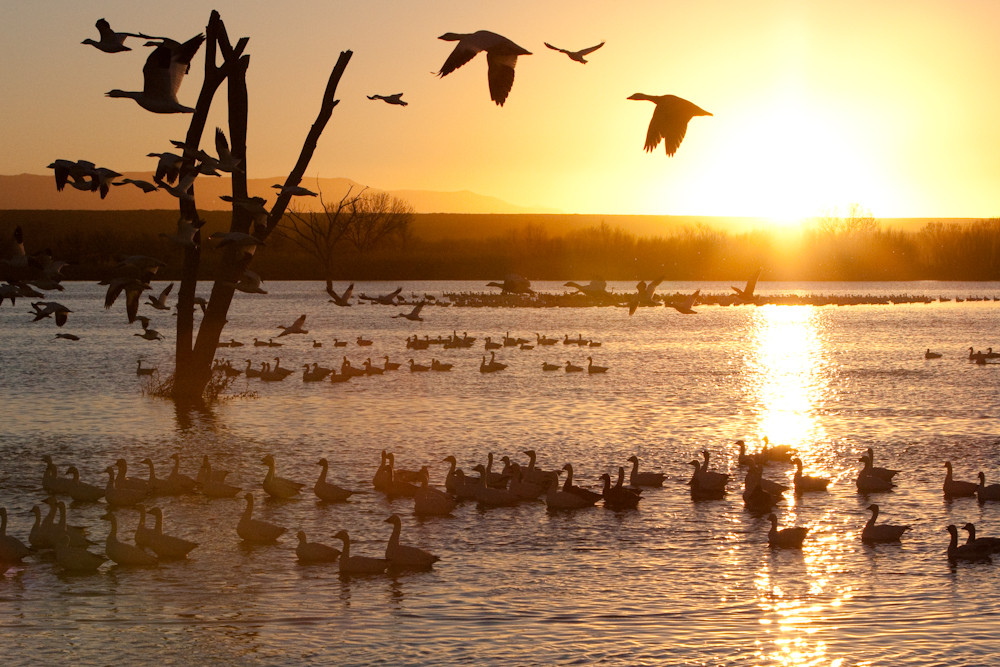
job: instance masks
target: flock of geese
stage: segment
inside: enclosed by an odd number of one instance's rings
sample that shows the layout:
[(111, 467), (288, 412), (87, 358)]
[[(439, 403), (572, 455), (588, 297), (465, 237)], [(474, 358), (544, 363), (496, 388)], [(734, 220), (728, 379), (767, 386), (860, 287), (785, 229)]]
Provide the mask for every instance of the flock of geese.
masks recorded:
[[(199, 544), (164, 532), (163, 510), (145, 505), (157, 498), (199, 493), (209, 498), (242, 498), (246, 504), (234, 527), (236, 536), (248, 544), (276, 544), (289, 528), (254, 517), (254, 494), (226, 482), (228, 472), (213, 468), (206, 454), (195, 478), (180, 472), (180, 454), (172, 454), (172, 471), (165, 477), (158, 477), (150, 457), (140, 462), (148, 468), (147, 477), (129, 477), (125, 458), (104, 469), (109, 478), (103, 487), (83, 481), (76, 466), (69, 466), (61, 477), (51, 456), (45, 455), (41, 484), (48, 512), (35, 505), (27, 544), (7, 532), (7, 510), (0, 507), (0, 565), (3, 571), (31, 556), (44, 558), (49, 552), (60, 567), (71, 572), (94, 572), (108, 560), (125, 567), (155, 566), (161, 561), (185, 559)], [(523, 465), (503, 455), (501, 471), (494, 470), (494, 454), (472, 468), (475, 475), (466, 474), (452, 455), (441, 460), (448, 465), (442, 489), (431, 485), (428, 465), (414, 471), (396, 468), (394, 454), (384, 450), (371, 482), (374, 490), (390, 500), (412, 500), (413, 514), (424, 517), (449, 515), (461, 501), (475, 502), (483, 510), (541, 500), (550, 511), (584, 510), (598, 504), (615, 511), (637, 510), (646, 490), (662, 487), (668, 477), (665, 473), (640, 470), (638, 456), (629, 456), (630, 471), (619, 465), (616, 482), (608, 473), (600, 474), (601, 488), (593, 489), (575, 484), (571, 462), (554, 471), (539, 468), (535, 450), (524, 450), (528, 462)], [(802, 462), (788, 445), (771, 446), (765, 437), (762, 450), (750, 455), (743, 440), (737, 441), (739, 467), (746, 468), (742, 495), (746, 511), (769, 519), (768, 541), (770, 547), (801, 549), (810, 529), (804, 526), (779, 527), (774, 508), (788, 490), (800, 495), (826, 492), (831, 479), (804, 474)], [(340, 548), (310, 540), (303, 530), (296, 531), (296, 556), (300, 563), (336, 563), (342, 574), (375, 574), (389, 571), (431, 568), (440, 558), (419, 547), (400, 543), (402, 521), (395, 511), (384, 520), (393, 526), (383, 556), (351, 554), (349, 532), (339, 529), (333, 536)], [(723, 498), (727, 492), (731, 474), (711, 469), (709, 450), (701, 450), (702, 458), (689, 461), (693, 471), (688, 483), (693, 501)], [(93, 552), (85, 529), (68, 524), (66, 497), (76, 503), (104, 503), (106, 510), (100, 517), (110, 523), (102, 554)], [(956, 525), (946, 526), (951, 537), (945, 553), (950, 561), (989, 561), (1000, 549), (1000, 538), (977, 536), (974, 524), (966, 522), (967, 540), (959, 545)], [(942, 489), (947, 499), (976, 497), (980, 503), (1000, 500), (1000, 484), (986, 485), (984, 472), (978, 472), (979, 483), (954, 479), (952, 463), (948, 460)], [(863, 465), (854, 482), (862, 495), (891, 491), (900, 470), (875, 466), (871, 447), (858, 458)], [(259, 462), (267, 469), (258, 488), (270, 498), (283, 500), (296, 498), (309, 491), (307, 484), (278, 475), (275, 458), (268, 453)], [(872, 502), (867, 508), (872, 514), (859, 535), (864, 544), (899, 543), (911, 526), (877, 522), (881, 506)], [(311, 491), (320, 503), (344, 503), (359, 491), (345, 488), (329, 480), (329, 462), (323, 457), (315, 463), (321, 469)], [(117, 511), (127, 508), (139, 513), (132, 543), (119, 538)], [(762, 476), (766, 465), (795, 464), (792, 488)], [(153, 516), (153, 526), (147, 526), (146, 514)]]
[[(339, 368), (322, 366), (317, 362), (303, 363), (301, 377), (304, 382), (329, 381), (335, 383), (344, 383), (352, 378), (379, 375), (405, 368), (412, 373), (451, 371), (455, 364), (441, 361), (434, 357), (427, 363), (420, 363), (411, 357), (406, 364), (391, 361), (388, 355), (384, 355), (382, 363), (376, 364), (369, 355), (361, 365), (354, 365), (345, 354)], [(484, 342), (484, 351), (479, 364), (480, 373), (495, 373), (505, 370), (510, 365), (497, 360), (495, 351), (507, 349), (523, 351), (538, 348), (551, 349), (558, 344), (578, 348), (601, 348), (601, 341), (585, 338), (580, 334), (573, 338), (566, 334), (560, 339), (536, 333), (533, 339), (510, 335), (509, 330), (501, 337), (486, 336)], [(258, 369), (250, 358), (245, 360), (245, 369), (234, 368), (231, 360), (216, 359), (213, 371), (231, 377), (243, 376), (269, 382), (280, 382), (295, 373), (289, 368), (280, 366), (282, 358), (275, 356), (273, 367), (269, 361), (260, 361)], [(406, 339), (406, 349), (420, 351), (439, 346), (444, 350), (472, 348), (477, 339), (465, 332), (460, 336), (457, 331), (448, 336), (424, 337), (413, 335)], [(585, 364), (568, 360), (561, 364), (544, 361), (541, 366), (543, 372), (560, 371), (592, 375), (608, 373), (609, 367), (595, 363), (592, 355), (587, 355)], [(306, 315), (301, 315), (291, 326), (283, 327), (278, 337), (291, 333), (308, 334), (304, 326)], [(265, 341), (255, 337), (252, 345), (256, 348), (274, 348), (284, 346), (272, 338)], [(244, 343), (233, 339), (219, 344), (220, 348), (244, 348)], [(140, 376), (153, 374), (155, 369), (141, 366), (141, 359), (135, 373)], [(356, 342), (359, 347), (369, 347), (374, 342), (359, 335)], [(337, 349), (347, 347), (349, 341), (336, 339), (333, 344)], [(323, 342), (313, 339), (311, 348), (323, 348)]]

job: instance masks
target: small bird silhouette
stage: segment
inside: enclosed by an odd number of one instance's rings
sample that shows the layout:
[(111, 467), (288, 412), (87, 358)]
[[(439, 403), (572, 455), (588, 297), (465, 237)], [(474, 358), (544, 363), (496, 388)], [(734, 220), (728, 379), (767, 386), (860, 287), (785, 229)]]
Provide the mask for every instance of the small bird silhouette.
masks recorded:
[(388, 96), (377, 94), (367, 96), (369, 100), (381, 100), (389, 104), (403, 106), (408, 106), (407, 102), (401, 99), (403, 93), (396, 93)]
[(605, 42), (603, 40), (601, 43), (594, 46), (576, 51), (572, 51), (554, 46), (548, 42), (544, 42), (545, 46), (553, 50), (566, 54), (570, 59), (583, 64), (587, 64), (587, 60), (583, 57), (604, 46)]

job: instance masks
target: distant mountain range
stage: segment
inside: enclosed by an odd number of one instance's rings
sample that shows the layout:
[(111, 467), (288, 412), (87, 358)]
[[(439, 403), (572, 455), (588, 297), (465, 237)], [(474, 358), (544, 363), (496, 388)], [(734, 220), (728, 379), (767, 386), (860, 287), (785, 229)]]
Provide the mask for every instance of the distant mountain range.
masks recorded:
[[(98, 193), (79, 191), (67, 186), (61, 193), (56, 190), (54, 175), (21, 174), (17, 175), (0, 175), (0, 210), (126, 210), (175, 209), (178, 201), (166, 192), (157, 191), (146, 194), (133, 185), (114, 186), (103, 200)], [(389, 194), (407, 201), (417, 213), (460, 213), (493, 214), (557, 213), (555, 209), (518, 206), (497, 198), (466, 191), (445, 192), (418, 190), (387, 190)], [(200, 177), (195, 185), (198, 207), (202, 210), (227, 210), (231, 206), (218, 197), (230, 194), (230, 178), (224, 177)], [(351, 188), (356, 192), (365, 186), (346, 178), (304, 179), (301, 185), (313, 191), (320, 192), (327, 203), (337, 202)], [(282, 177), (263, 179), (248, 179), (248, 191), (251, 196), (260, 196), (273, 203), (277, 192), (271, 185), (283, 182)], [(300, 210), (320, 210), (319, 198), (297, 196), (292, 203)], [(119, 177), (152, 181), (152, 173), (131, 172)]]

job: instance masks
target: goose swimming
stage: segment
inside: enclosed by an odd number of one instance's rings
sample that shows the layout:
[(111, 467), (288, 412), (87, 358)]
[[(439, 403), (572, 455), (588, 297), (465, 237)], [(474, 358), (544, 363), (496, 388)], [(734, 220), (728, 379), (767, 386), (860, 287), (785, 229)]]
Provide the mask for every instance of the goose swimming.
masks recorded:
[(771, 513), (768, 518), (769, 518), (771, 525), (768, 535), (768, 543), (770, 547), (787, 548), (794, 548), (801, 549), (804, 540), (808, 531), (808, 527), (791, 527), (778, 530), (778, 520), (775, 514)]
[(904, 533), (912, 527), (907, 525), (875, 524), (879, 514), (879, 506), (876, 504), (870, 504), (867, 509), (871, 512), (871, 516), (866, 523), (861, 532), (861, 538), (864, 543), (875, 543), (898, 542)]
[(67, 470), (67, 474), (71, 475), (71, 479), (67, 487), (67, 492), (74, 501), (79, 502), (95, 502), (104, 497), (105, 490), (101, 487), (81, 481), (78, 469), (74, 466), (70, 466)]
[(15, 564), (20, 563), (23, 558), (31, 553), (31, 549), (17, 538), (6, 533), (7, 525), (7, 511), (5, 507), (0, 507), (0, 569), (9, 564)]
[(389, 565), (389, 561), (385, 559), (363, 556), (350, 556), (350, 537), (346, 530), (340, 530), (334, 535), (334, 539), (339, 539), (344, 543), (339, 561), (339, 571), (343, 574), (376, 574), (383, 573)]
[(386, 547), (385, 556), (389, 568), (406, 569), (429, 569), (441, 558), (429, 552), (416, 547), (400, 544), (399, 540), (401, 532), (401, 519), (395, 512), (384, 521), (393, 525), (392, 532)]
[(333, 547), (317, 542), (308, 542), (306, 532), (299, 530), (296, 535), (298, 542), (296, 549), (296, 554), (297, 558), (300, 563), (329, 563), (336, 562), (341, 555), (341, 551)]
[(985, 480), (985, 475), (981, 470), (978, 474), (979, 484), (976, 491), (978, 502), (983, 503), (988, 500), (1000, 500), (1000, 484), (994, 484), (986, 485)]
[(54, 546), (55, 550), (56, 562), (65, 569), (72, 572), (94, 572), (108, 559), (103, 556), (89, 552), (84, 547), (71, 546), (69, 536), (63, 535)]
[(183, 78), (190, 68), (191, 61), (205, 39), (204, 35), (200, 34), (182, 44), (166, 39), (159, 42), (147, 59), (143, 69), (144, 86), (142, 91), (125, 91), (115, 88), (105, 95), (114, 98), (132, 98), (143, 108), (154, 113), (193, 113), (195, 109), (181, 105), (176, 96)]
[(548, 42), (544, 42), (545, 46), (551, 49), (567, 55), (572, 60), (584, 64), (588, 62), (584, 57), (604, 46), (605, 42), (603, 40), (601, 43), (591, 47), (586, 48), (576, 51), (572, 51), (554, 46)]
[(950, 535), (950, 540), (947, 550), (948, 559), (952, 561), (958, 560), (977, 561), (990, 561), (990, 549), (974, 543), (958, 545), (958, 538), (957, 529), (954, 524), (951, 524), (946, 527)]
[(248, 493), (245, 495), (246, 507), (237, 525), (237, 533), (243, 541), (254, 543), (274, 543), (285, 532), (286, 528), (264, 521), (252, 518), (254, 499), (252, 494)]
[(796, 467), (796, 471), (793, 478), (795, 493), (800, 494), (807, 492), (817, 492), (826, 491), (830, 482), (829, 478), (807, 475), (803, 474), (803, 465), (801, 459), (795, 457), (790, 460)]
[(145, 551), (141, 547), (120, 541), (117, 537), (117, 520), (115, 514), (109, 511), (99, 518), (110, 522), (111, 526), (105, 545), (105, 554), (118, 565), (127, 566), (156, 566), (158, 562), (157, 558)]
[(353, 493), (353, 491), (342, 488), (326, 480), (329, 464), (327, 458), (321, 458), (316, 464), (322, 467), (320, 474), (313, 488), (315, 494), (319, 499), (329, 502), (345, 502)]
[(953, 474), (952, 463), (949, 461), (945, 461), (946, 473), (943, 485), (943, 491), (945, 496), (950, 498), (959, 497), (968, 497), (975, 496), (978, 490), (979, 484), (966, 481), (953, 480)]
[(654, 472), (639, 472), (639, 461), (636, 455), (632, 455), (627, 459), (632, 465), (629, 481), (630, 485), (636, 487), (642, 486), (657, 487), (661, 487), (666, 478), (666, 474)]
[(276, 475), (275, 472), (275, 461), (272, 455), (268, 454), (262, 458), (261, 463), (268, 467), (268, 471), (265, 476), (262, 486), (266, 493), (274, 498), (285, 499), (290, 498), (298, 494), (305, 485)]
[(859, 492), (864, 493), (890, 491), (895, 485), (891, 480), (881, 477), (874, 473), (871, 460), (866, 454), (859, 459), (860, 462), (864, 463), (864, 467), (859, 473), (856, 479), (856, 485)]
[(458, 42), (438, 73), (438, 77), (444, 77), (470, 61), (481, 51), (485, 51), (487, 55), (488, 71), (488, 80), (491, 98), (498, 106), (502, 106), (507, 98), (514, 80), (514, 70), (518, 56), (531, 55), (529, 51), (519, 46), (507, 38), (489, 31), (482, 30), (469, 34), (447, 32), (440, 36), (440, 40)]
[(696, 116), (712, 116), (712, 114), (684, 99), (672, 95), (654, 96), (641, 93), (636, 93), (626, 98), (630, 100), (644, 100), (653, 102), (656, 106), (648, 127), (644, 149), (648, 152), (654, 151), (663, 139), (667, 156), (673, 156), (679, 147), (686, 133), (689, 121)]
[(961, 529), (967, 531), (968, 535), (966, 544), (975, 546), (975, 548), (985, 550), (992, 554), (1000, 552), (1000, 538), (996, 537), (977, 537), (974, 524), (970, 523), (966, 523)]

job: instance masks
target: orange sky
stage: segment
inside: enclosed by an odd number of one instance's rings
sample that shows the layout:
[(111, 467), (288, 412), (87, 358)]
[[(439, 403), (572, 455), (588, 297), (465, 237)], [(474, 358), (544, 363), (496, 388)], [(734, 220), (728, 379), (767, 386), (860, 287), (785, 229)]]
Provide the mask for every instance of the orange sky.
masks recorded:
[[(769, 216), (793, 220), (857, 202), (879, 217), (991, 217), (1000, 214), (1000, 125), (997, 121), (1000, 2), (852, 1), (576, 2), (428, 2), (307, 0), (279, 5), (251, 0), (160, 3), (111, 2), (73, 3), (56, 0), (8, 10), (0, 28), (6, 94), (0, 102), (5, 127), (0, 174), (39, 173), (55, 158), (86, 159), (121, 172), (154, 168), (146, 153), (171, 149), (168, 140), (183, 137), (189, 117), (152, 115), (131, 101), (103, 97), (110, 88), (139, 89), (146, 48), (109, 56), (81, 43), (102, 15), (115, 29), (187, 39), (205, 28), (211, 6), (220, 10), (232, 38), (251, 37), (249, 174), (254, 177), (280, 176), (291, 167), (315, 114), (327, 77), (341, 49), (356, 52), (338, 91), (340, 102), (306, 176), (345, 177), (385, 189), (469, 190), (520, 204), (570, 212)], [(490, 102), (483, 55), (441, 80), (434, 76), (454, 45), (437, 39), (441, 33), (480, 30), (499, 32), (534, 53), (519, 59), (513, 89), (503, 109)], [(681, 95), (715, 115), (693, 119), (676, 157), (642, 151), (653, 104), (625, 99), (634, 92)], [(544, 47), (543, 41), (574, 49), (608, 41), (584, 66)], [(178, 94), (182, 102), (193, 106), (201, 83), (202, 51)], [(404, 92), (405, 109), (367, 100), (366, 94)], [(221, 95), (209, 125), (225, 124)]]

